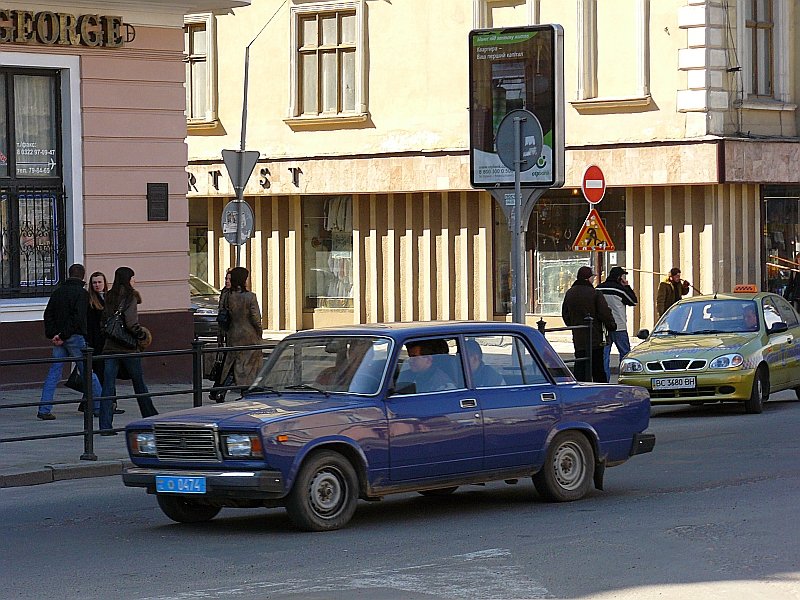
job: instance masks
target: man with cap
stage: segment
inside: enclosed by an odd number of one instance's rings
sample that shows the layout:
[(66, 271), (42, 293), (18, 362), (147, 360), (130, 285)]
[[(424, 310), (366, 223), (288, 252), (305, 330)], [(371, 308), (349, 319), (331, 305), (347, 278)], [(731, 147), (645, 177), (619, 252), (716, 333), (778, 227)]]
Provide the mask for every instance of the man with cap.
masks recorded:
[[(591, 279), (595, 276), (590, 267), (584, 265), (578, 271), (576, 280), (567, 292), (562, 305), (562, 317), (566, 325), (571, 327), (587, 325), (586, 317), (592, 317), (591, 348), (589, 342), (589, 333), (587, 328), (581, 327), (572, 330), (576, 361), (574, 371), (576, 378), (580, 381), (608, 382), (603, 365), (603, 325), (609, 331), (616, 331), (616, 323), (604, 295), (592, 286)], [(585, 359), (591, 355), (591, 371)]]
[(619, 353), (620, 362), (630, 350), (630, 342), (627, 329), (627, 316), (626, 307), (637, 305), (638, 299), (635, 293), (628, 283), (627, 278), (628, 272), (619, 266), (612, 267), (606, 280), (596, 288), (603, 294), (610, 308), (617, 327), (615, 331), (610, 331), (608, 335), (608, 343), (604, 348), (604, 369), (608, 380), (610, 381), (610, 355), (612, 342), (616, 347)]

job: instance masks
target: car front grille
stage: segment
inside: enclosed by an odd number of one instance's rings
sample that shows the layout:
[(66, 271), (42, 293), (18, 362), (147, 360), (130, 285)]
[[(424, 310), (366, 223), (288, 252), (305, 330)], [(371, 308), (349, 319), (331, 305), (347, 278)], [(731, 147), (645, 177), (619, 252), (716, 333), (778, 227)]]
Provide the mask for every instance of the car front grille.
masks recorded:
[(707, 361), (700, 359), (669, 359), (667, 360), (646, 362), (647, 369), (652, 372), (673, 371), (698, 370), (702, 369), (706, 367)]
[(660, 399), (708, 397), (717, 395), (717, 388), (713, 386), (706, 386), (692, 389), (678, 389), (672, 390), (668, 389), (664, 390), (651, 390), (650, 395), (651, 399)]
[(188, 461), (209, 461), (218, 462), (222, 460), (218, 450), (217, 433), (213, 426), (169, 425), (160, 425), (156, 424), (155, 429), (156, 452), (159, 459), (172, 459)]

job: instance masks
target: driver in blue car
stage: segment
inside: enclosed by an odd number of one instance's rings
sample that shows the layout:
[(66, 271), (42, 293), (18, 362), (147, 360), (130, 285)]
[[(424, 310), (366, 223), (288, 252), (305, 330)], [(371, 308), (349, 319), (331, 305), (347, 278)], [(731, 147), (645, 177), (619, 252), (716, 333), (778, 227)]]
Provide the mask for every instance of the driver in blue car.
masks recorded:
[(454, 381), (442, 368), (434, 364), (434, 356), (445, 355), (438, 353), (434, 344), (426, 341), (417, 341), (408, 343), (407, 348), (408, 358), (407, 363), (408, 368), (403, 370), (400, 374), (395, 388), (401, 393), (408, 393), (412, 389), (417, 393), (425, 393), (457, 388)]

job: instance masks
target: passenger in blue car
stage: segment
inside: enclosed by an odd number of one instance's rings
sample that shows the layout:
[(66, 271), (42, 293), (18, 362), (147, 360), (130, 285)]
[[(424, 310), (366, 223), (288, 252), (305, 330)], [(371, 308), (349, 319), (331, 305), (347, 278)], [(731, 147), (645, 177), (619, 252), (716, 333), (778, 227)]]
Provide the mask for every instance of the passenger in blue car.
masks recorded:
[(483, 353), (480, 344), (472, 338), (465, 342), (465, 347), (468, 359), (469, 366), (472, 376), (473, 385), (476, 387), (493, 387), (503, 385), (504, 383), (503, 377), (492, 367), (483, 363)]
[(449, 357), (449, 355), (438, 353), (435, 344), (429, 341), (414, 341), (407, 345), (408, 358), (399, 375), (395, 388), (398, 393), (426, 393), (458, 388), (452, 377), (434, 362), (435, 357)]

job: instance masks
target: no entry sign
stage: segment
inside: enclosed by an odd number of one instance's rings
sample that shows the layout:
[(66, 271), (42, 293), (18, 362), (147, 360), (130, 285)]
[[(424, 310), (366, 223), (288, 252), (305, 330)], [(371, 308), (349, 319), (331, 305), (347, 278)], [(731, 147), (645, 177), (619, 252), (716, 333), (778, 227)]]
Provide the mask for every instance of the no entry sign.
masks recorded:
[(602, 199), (606, 189), (606, 182), (602, 171), (597, 165), (590, 165), (585, 171), (582, 182), (582, 192), (587, 201), (592, 204), (598, 204)]

